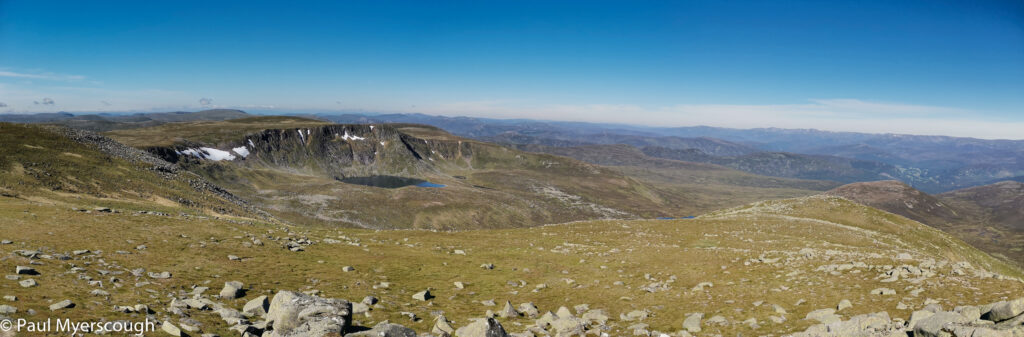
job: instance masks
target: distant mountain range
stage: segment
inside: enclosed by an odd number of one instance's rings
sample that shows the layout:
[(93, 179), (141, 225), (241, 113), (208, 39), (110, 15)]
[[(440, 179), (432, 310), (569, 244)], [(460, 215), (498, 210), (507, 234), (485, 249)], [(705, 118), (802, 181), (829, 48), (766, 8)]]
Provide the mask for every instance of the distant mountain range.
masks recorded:
[(67, 112), (30, 114), (0, 114), (0, 122), (57, 124), (89, 131), (106, 131), (118, 129), (124, 129), (155, 126), (167, 123), (195, 121), (217, 121), (248, 117), (252, 116), (240, 110), (226, 109), (214, 109), (195, 112), (186, 112), (182, 111), (170, 112), (124, 114), (93, 114), (75, 115)]
[[(324, 119), (342, 123), (397, 122), (423, 123), (436, 126), (461, 136), (509, 144), (528, 144), (552, 146), (578, 146), (592, 144), (625, 144), (645, 148), (644, 152), (650, 156), (718, 164), (757, 174), (810, 179), (825, 179), (846, 182), (897, 179), (927, 192), (934, 193), (987, 184), (997, 181), (1019, 179), (1024, 175), (1024, 140), (988, 140), (941, 136), (926, 136), (823, 131), (810, 129), (781, 129), (777, 128), (735, 129), (702, 126), (690, 127), (651, 127), (589, 123), (432, 116), (419, 114), (396, 114), (374, 115), (345, 114), (341, 115), (319, 115)], [(683, 153), (671, 150), (692, 150)]]
[[(389, 123), (411, 123), (432, 125), (458, 136), (507, 145), (542, 145), (535, 150), (563, 147), (622, 144), (638, 148), (649, 157), (715, 164), (755, 174), (789, 178), (828, 180), (845, 183), (896, 179), (928, 193), (938, 193), (1007, 180), (1024, 180), (1024, 140), (987, 140), (968, 138), (822, 131), (810, 129), (781, 129), (777, 128), (737, 129), (701, 126), (689, 127), (660, 127), (574, 122), (434, 116), (421, 114), (318, 114), (315, 118), (343, 124)], [(207, 120), (216, 121), (252, 116), (238, 110), (208, 110), (195, 113), (176, 112), (123, 115), (74, 115), (66, 113), (26, 115), (0, 115), (0, 121), (59, 124), (94, 131), (149, 127), (171, 122)]]

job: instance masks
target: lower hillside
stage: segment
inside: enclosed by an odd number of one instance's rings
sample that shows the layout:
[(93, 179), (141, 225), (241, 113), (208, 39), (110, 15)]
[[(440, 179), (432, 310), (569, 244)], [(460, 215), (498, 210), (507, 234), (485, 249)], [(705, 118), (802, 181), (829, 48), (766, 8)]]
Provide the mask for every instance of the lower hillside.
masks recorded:
[(184, 170), (142, 151), (135, 149), (94, 133), (61, 127), (0, 123), (0, 195), (61, 206), (72, 205), (83, 207), (83, 211), (91, 211), (93, 206), (104, 204), (132, 209), (143, 205), (158, 204), (164, 209), (214, 216), (226, 216), (267, 219), (268, 215), (252, 207), (248, 203), (193, 173)]
[(899, 181), (879, 181), (848, 184), (829, 191), (826, 194), (841, 196), (869, 206), (904, 216), (947, 232), (994, 256), (1013, 262), (1020, 266), (1024, 266), (1024, 226), (1021, 221), (1024, 217), (1024, 184), (1011, 181), (953, 191), (933, 196), (915, 189)]
[[(420, 333), (441, 336), (457, 328), (456, 337), (499, 336), (497, 325), (516, 336), (623, 335), (784, 335), (863, 319), (867, 314), (895, 333), (922, 328), (920, 336), (939, 335), (930, 325), (971, 319), (972, 314), (997, 324), (988, 328), (1020, 329), (1020, 305), (1009, 302), (987, 307), (962, 307), (1015, 299), (1024, 294), (1021, 271), (928, 226), (836, 197), (819, 196), (757, 203), (685, 220), (590, 221), (530, 228), (452, 232), (306, 228), (222, 220), (186, 214), (120, 210), (88, 213), (33, 200), (0, 196), (0, 267), (10, 275), (1, 284), (3, 316), (39, 320), (47, 317), (139, 321), (147, 318), (161, 322), (163, 331), (188, 335), (307, 336), (330, 330), (348, 336), (411, 335), (396, 324)], [(317, 315), (294, 315), (315, 305), (329, 309)], [(914, 312), (925, 307), (933, 317)], [(495, 320), (474, 321), (493, 314)]]

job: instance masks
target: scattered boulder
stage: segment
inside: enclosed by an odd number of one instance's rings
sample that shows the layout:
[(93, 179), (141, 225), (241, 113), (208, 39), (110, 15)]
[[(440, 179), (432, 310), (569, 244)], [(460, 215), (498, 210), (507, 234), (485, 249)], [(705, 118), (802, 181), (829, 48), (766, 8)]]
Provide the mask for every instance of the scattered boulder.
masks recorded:
[(551, 328), (555, 335), (556, 336), (584, 336), (586, 326), (583, 321), (577, 319), (571, 315), (558, 315), (558, 319), (551, 323)]
[(702, 313), (693, 313), (686, 317), (683, 323), (682, 328), (688, 332), (692, 333), (696, 333), (701, 331), (701, 321), (705, 315)]
[(895, 295), (896, 291), (892, 289), (888, 288), (878, 288), (871, 290), (870, 294), (877, 295)]
[(518, 317), (520, 316), (520, 313), (514, 309), (510, 301), (506, 301), (506, 303), (502, 310), (498, 312), (498, 316), (503, 318)]
[[(624, 314), (620, 314), (620, 319), (624, 321), (633, 321), (642, 320), (646, 319), (649, 315), (648, 311), (640, 310), (635, 310)], [(561, 317), (561, 315), (558, 316)]]
[(26, 266), (16, 266), (16, 274), (21, 275), (39, 275), (39, 274), (34, 268)]
[(431, 291), (428, 290), (424, 290), (413, 295), (412, 298), (416, 300), (423, 301), (427, 301), (435, 297), (429, 292)]
[(431, 333), (442, 336), (450, 336), (454, 333), (454, 329), (444, 315), (440, 315), (435, 319), (435, 323), (431, 329)]
[(268, 297), (264, 295), (251, 300), (244, 305), (242, 312), (243, 313), (250, 316), (265, 316), (269, 307)]
[(289, 291), (281, 291), (274, 296), (270, 304), (267, 315), (267, 325), (273, 328), (269, 337), (323, 336), (330, 333), (340, 334), (348, 328), (351, 323), (351, 304), (347, 301), (339, 299), (332, 299), (317, 297)]
[(72, 308), (76, 305), (70, 300), (65, 299), (67, 300), (60, 301), (50, 305), (49, 308), (51, 311), (55, 311), (65, 309)]
[(539, 311), (537, 307), (532, 303), (528, 302), (526, 303), (521, 303), (518, 308), (518, 311), (524, 315), (531, 318), (535, 318), (539, 315)]
[(27, 288), (34, 287), (38, 285), (38, 282), (33, 279), (26, 279), (18, 282), (21, 287)]
[(717, 315), (710, 318), (706, 321), (707, 324), (724, 326), (729, 324), (729, 321), (725, 317), (720, 315)]
[(554, 321), (558, 319), (554, 314), (549, 311), (541, 315), (536, 321), (536, 325), (541, 328), (544, 329), (550, 326)]
[(168, 334), (172, 336), (185, 336), (185, 334), (181, 331), (182, 330), (168, 321), (164, 321), (161, 325), (161, 330)]
[(219, 295), (223, 299), (229, 300), (244, 297), (245, 294), (244, 285), (242, 282), (236, 281), (228, 281), (230, 282), (225, 282), (225, 284)]
[(352, 303), (352, 314), (355, 315), (367, 314), (370, 310), (370, 306), (364, 303), (360, 302), (358, 303)]
[(159, 273), (149, 272), (148, 275), (150, 278), (157, 279), (167, 279), (172, 277), (172, 273), (165, 271)]
[(478, 319), (474, 322), (455, 331), (455, 337), (507, 337), (509, 336), (499, 322), (492, 318), (486, 318), (482, 319)]
[(565, 318), (574, 317), (573, 313), (566, 307), (562, 306), (563, 307), (559, 307), (555, 314), (558, 318)]

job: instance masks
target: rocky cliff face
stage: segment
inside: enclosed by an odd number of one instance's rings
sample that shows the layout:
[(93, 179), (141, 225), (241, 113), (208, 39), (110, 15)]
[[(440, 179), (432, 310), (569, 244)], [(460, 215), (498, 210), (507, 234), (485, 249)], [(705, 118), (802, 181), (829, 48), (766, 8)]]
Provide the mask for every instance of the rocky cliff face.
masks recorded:
[(387, 174), (413, 176), (436, 171), (439, 165), (467, 166), (474, 153), (472, 143), (454, 139), (435, 139), (407, 134), (390, 125), (346, 125), (339, 124), (306, 128), (270, 129), (239, 137), (235, 140), (214, 144), (181, 143), (172, 147), (151, 147), (149, 151), (173, 162), (197, 163), (211, 161), (227, 161), (250, 167), (263, 167), (323, 175), (336, 178), (374, 174)]

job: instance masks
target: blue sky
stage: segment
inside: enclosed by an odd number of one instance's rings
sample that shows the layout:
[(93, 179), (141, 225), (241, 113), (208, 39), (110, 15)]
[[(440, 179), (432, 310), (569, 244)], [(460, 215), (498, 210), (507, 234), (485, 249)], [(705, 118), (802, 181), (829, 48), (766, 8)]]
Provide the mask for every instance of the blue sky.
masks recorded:
[(324, 1), (290, 5), (279, 2), (241, 1), (0, 1), (0, 112), (196, 110), (213, 107), (233, 107), (257, 111), (334, 111), (403, 112), (507, 118), (517, 117), (661, 125), (704, 125), (739, 127), (808, 127), (837, 130), (964, 135), (988, 138), (1023, 138), (1024, 125), (1024, 1), (992, 1), (514, 1)]

